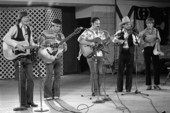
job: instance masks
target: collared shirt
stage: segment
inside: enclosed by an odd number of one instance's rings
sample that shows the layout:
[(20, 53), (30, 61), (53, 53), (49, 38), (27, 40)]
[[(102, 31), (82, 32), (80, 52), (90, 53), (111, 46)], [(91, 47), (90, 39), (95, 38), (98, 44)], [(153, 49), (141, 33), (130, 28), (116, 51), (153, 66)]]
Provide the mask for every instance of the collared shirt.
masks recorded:
[(141, 44), (145, 45), (143, 46), (145, 47), (149, 47), (149, 46), (153, 47), (155, 45), (156, 41), (156, 39), (159, 39), (161, 42), (160, 34), (159, 36), (159, 31), (155, 28), (153, 28), (152, 32), (149, 32), (147, 28), (145, 29), (139, 33), (139, 37), (141, 38)]
[[(12, 38), (16, 38), (18, 34), (18, 29), (16, 25), (15, 25), (11, 27), (5, 36), (4, 35), (3, 41), (14, 48), (15, 48), (18, 43), (18, 41), (12, 39)], [(22, 30), (23, 36), (25, 39), (26, 46), (27, 45), (29, 45), (28, 39), (28, 35), (25, 30), (24, 25), (21, 23), (19, 23), (19, 26)], [(30, 39), (30, 45), (32, 45), (32, 46), (36, 45), (33, 41), (32, 33), (31, 32)]]
[(106, 38), (105, 33), (103, 31), (99, 30), (96, 32), (95, 31), (90, 29), (87, 29), (79, 36), (78, 41), (81, 39), (90, 40), (92, 40), (98, 37), (99, 38), (102, 40), (105, 40)]
[[(92, 40), (96, 38), (100, 38), (101, 40), (105, 40), (106, 38), (104, 31), (100, 30), (99, 30), (96, 32), (95, 30), (91, 30), (90, 28), (88, 29), (87, 29), (79, 36), (78, 41), (81, 41), (79, 40), (84, 39), (88, 41), (88, 40)], [(103, 56), (103, 55), (102, 51), (98, 51), (96, 54), (98, 55), (96, 56)]]
[[(127, 48), (125, 49), (129, 48), (128, 41), (127, 41), (129, 36), (128, 32), (124, 29), (117, 31), (114, 35), (112, 41), (113, 42), (114, 42), (115, 44), (116, 40), (121, 40), (119, 38), (121, 37), (117, 34), (120, 34), (122, 31), (124, 33), (124, 37), (123, 35), (124, 39), (123, 48)], [(132, 35), (133, 43), (134, 45), (138, 45), (140, 42), (140, 41), (139, 37), (133, 34)]]

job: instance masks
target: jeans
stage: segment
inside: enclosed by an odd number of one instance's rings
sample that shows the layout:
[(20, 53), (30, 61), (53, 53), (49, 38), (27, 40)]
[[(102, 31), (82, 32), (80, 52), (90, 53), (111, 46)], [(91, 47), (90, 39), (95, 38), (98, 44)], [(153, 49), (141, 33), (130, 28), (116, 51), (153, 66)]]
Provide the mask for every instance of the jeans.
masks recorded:
[(96, 94), (100, 94), (101, 79), (101, 78), (103, 75), (103, 64), (104, 62), (102, 57), (96, 58), (97, 57), (93, 57), (91, 58), (87, 58), (87, 60), (90, 70), (90, 75), (91, 89), (92, 93)]
[[(20, 80), (20, 84), (18, 88), (19, 88), (19, 93), (21, 105), (25, 105), (29, 103), (32, 103), (33, 101), (33, 92), (34, 88), (33, 73), (33, 68), (31, 60), (27, 57), (22, 57), (24, 58), (20, 58), (19, 60), (15, 60), (14, 62), (15, 70), (15, 78), (18, 80)], [(19, 66), (19, 61), (20, 59), (20, 69)], [(19, 75), (20, 73), (20, 77)]]
[(63, 62), (62, 58), (60, 59), (58, 59), (54, 61), (55, 62), (49, 64), (45, 64), (46, 66), (46, 77), (44, 87), (44, 98), (53, 97), (55, 96), (60, 97), (60, 82), (63, 68), (62, 67), (62, 62)]

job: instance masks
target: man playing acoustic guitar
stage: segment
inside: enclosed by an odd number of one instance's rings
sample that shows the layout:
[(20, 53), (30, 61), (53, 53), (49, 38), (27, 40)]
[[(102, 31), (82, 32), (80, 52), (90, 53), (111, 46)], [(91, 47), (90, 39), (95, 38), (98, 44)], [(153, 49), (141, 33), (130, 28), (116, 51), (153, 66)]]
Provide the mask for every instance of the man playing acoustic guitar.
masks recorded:
[[(95, 17), (91, 19), (91, 27), (87, 29), (79, 36), (78, 41), (80, 44), (80, 53), (84, 55), (87, 59), (88, 64), (90, 69), (90, 74), (91, 86), (92, 96), (98, 95), (99, 97), (100, 93), (101, 78), (103, 74), (103, 65), (104, 61), (103, 57), (104, 55), (102, 51), (99, 46), (96, 48), (95, 47), (97, 43), (98, 42), (99, 42), (106, 39), (105, 33), (100, 28), (100, 19), (97, 17)], [(99, 45), (99, 43), (97, 44)], [(80, 58), (80, 55), (79, 56)]]
[[(63, 70), (62, 67), (63, 57), (62, 59), (63, 52), (58, 53), (60, 54), (56, 54), (59, 50), (67, 51), (67, 45), (64, 41), (64, 43), (58, 47), (54, 45), (53, 47), (49, 47), (41, 48), (39, 52), (40, 53), (46, 52), (46, 55), (44, 56), (39, 54), (40, 56), (44, 62), (46, 66), (46, 78), (44, 86), (44, 98), (46, 98), (48, 100), (55, 99), (59, 97), (60, 97), (60, 78), (62, 75), (61, 69), (62, 70)], [(66, 38), (65, 37), (61, 32), (61, 21), (58, 19), (54, 19), (51, 24), (51, 28), (52, 29), (43, 31), (43, 32), (39, 40), (40, 41), (40, 45), (52, 45), (56, 43), (56, 44)], [(54, 81), (53, 78), (53, 72), (54, 74)], [(53, 60), (54, 56), (56, 58)], [(52, 58), (52, 60), (49, 59)]]
[[(14, 59), (10, 59), (13, 60), (14, 60), (15, 72), (15, 77), (20, 80), (19, 93), (20, 91), (19, 97), (20, 95), (20, 102), (21, 106), (20, 107), (26, 108), (31, 106), (33, 107), (37, 107), (37, 106), (33, 101), (33, 92), (34, 86), (33, 75), (33, 71), (32, 73), (33, 68), (31, 59), (30, 50), (25, 48), (27, 47), (25, 46), (36, 46), (36, 45), (33, 41), (32, 33), (29, 26), (30, 24), (30, 20), (26, 11), (21, 11), (18, 16), (17, 20), (17, 24), (11, 27), (10, 29), (4, 37), (3, 39), (4, 43), (5, 44), (12, 48), (11, 52), (14, 55), (19, 56)], [(15, 49), (15, 53), (14, 51)], [(19, 70), (20, 68), (20, 72)], [(19, 75), (20, 73), (20, 77)], [(21, 54), (23, 55), (20, 55)]]

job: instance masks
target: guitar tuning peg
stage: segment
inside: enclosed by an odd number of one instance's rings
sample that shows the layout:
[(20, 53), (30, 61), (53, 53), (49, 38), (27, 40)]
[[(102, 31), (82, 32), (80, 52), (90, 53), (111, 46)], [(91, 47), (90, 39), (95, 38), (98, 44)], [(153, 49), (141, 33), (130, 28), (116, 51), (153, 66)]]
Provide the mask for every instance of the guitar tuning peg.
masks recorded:
[(79, 27), (79, 29), (84, 30), (86, 28), (82, 27)]

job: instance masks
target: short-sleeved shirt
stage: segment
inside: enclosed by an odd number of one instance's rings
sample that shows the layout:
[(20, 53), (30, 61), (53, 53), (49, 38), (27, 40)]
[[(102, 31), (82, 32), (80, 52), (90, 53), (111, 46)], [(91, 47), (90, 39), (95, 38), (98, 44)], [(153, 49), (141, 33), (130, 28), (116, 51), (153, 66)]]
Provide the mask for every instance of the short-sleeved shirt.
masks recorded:
[[(54, 32), (50, 30), (47, 30), (43, 31), (43, 32), (41, 36), (39, 41), (40, 45), (47, 44), (58, 43), (62, 40), (65, 39), (64, 35), (61, 33), (54, 33)], [(66, 45), (66, 43), (63, 44)]]
[(145, 29), (139, 33), (139, 37), (141, 38), (141, 41), (144, 45), (144, 47), (148, 47), (149, 46), (153, 47), (155, 45), (156, 41), (156, 39), (162, 40), (160, 38), (159, 31), (155, 28), (154, 27), (151, 33), (150, 33), (147, 28)]
[(97, 31), (97, 34), (94, 30), (86, 29), (80, 36), (78, 39), (78, 42), (82, 37), (82, 39), (91, 40), (92, 40), (98, 37), (102, 40), (105, 40), (106, 38), (105, 33), (102, 31), (101, 30)]
[[(78, 41), (82, 39), (84, 39), (88, 41), (88, 40), (92, 40), (96, 38), (100, 38), (101, 40), (105, 40), (106, 39), (105, 32), (101, 30), (98, 30), (96, 33), (95, 31), (90, 29), (87, 29), (79, 36)], [(96, 54), (98, 55), (96, 56), (103, 56), (103, 55), (102, 51), (98, 51)]]

